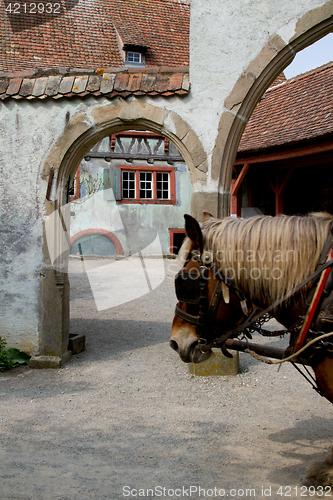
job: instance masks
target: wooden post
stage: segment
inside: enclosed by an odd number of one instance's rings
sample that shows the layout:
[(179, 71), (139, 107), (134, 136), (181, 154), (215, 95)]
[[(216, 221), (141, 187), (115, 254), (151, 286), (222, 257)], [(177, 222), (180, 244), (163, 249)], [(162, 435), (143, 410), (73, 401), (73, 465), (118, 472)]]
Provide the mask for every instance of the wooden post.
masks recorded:
[(283, 214), (284, 210), (284, 204), (283, 191), (281, 191), (281, 187), (279, 187), (279, 178), (278, 174), (280, 170), (276, 169), (275, 188), (275, 215)]
[(231, 193), (230, 210), (230, 214), (233, 215), (237, 215), (238, 210), (237, 209), (237, 203), (238, 199), (237, 195), (233, 194), (234, 192), (234, 186), (236, 182), (236, 179), (232, 179), (231, 182)]
[(236, 179), (232, 179), (231, 184), (231, 215), (236, 215), (237, 217), (241, 217), (241, 211), (242, 199), (241, 192), (239, 189), (250, 166), (250, 163), (244, 164), (240, 173)]

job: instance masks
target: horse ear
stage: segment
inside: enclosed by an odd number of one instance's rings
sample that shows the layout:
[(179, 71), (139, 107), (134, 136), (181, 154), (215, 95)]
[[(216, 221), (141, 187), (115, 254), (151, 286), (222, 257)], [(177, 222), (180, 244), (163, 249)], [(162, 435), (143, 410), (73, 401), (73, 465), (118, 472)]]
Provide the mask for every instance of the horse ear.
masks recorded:
[(203, 222), (206, 222), (213, 219), (215, 220), (215, 218), (211, 213), (204, 211), (203, 214)]
[(201, 254), (202, 253), (203, 247), (203, 239), (201, 229), (196, 219), (195, 219), (191, 216), (187, 214), (184, 215), (185, 221), (185, 232), (186, 236), (190, 238), (194, 245), (194, 249), (199, 250)]

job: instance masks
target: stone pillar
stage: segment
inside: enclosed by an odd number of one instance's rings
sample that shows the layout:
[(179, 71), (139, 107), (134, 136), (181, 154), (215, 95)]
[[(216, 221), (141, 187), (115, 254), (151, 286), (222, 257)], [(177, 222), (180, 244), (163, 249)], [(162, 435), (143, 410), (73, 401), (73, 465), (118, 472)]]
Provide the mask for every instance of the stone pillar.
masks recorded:
[(69, 335), (69, 282), (67, 273), (60, 273), (51, 268), (45, 268), (40, 272), (41, 292), (41, 301), (42, 305), (40, 313), (39, 332), (39, 354), (31, 357), (29, 366), (33, 368), (58, 368), (71, 357), (71, 353), (68, 349)]
[(226, 192), (222, 193), (219, 193), (218, 217), (219, 218), (224, 218), (229, 216), (230, 214), (230, 207), (231, 197), (230, 192)]
[(230, 215), (230, 203), (231, 197), (230, 192), (218, 193), (220, 192), (193, 192), (192, 197), (191, 204), (192, 202), (191, 215), (199, 221), (202, 221), (202, 215), (204, 211), (211, 213), (214, 217), (221, 218), (226, 217)]
[(215, 192), (192, 192), (191, 209), (191, 215), (197, 219), (198, 221), (202, 221), (203, 212), (205, 211), (210, 213), (217, 218), (218, 212), (218, 205), (219, 193)]

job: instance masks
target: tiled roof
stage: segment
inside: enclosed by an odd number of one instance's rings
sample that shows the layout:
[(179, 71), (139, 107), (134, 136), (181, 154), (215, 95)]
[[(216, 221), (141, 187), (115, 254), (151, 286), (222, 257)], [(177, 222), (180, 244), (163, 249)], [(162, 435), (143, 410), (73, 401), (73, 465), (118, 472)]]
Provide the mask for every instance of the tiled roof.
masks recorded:
[(71, 71), (54, 72), (48, 71), (42, 72), (34, 71), (19, 72), (0, 78), (0, 99), (4, 100), (9, 98), (20, 99), (24, 98), (31, 99), (83, 97), (87, 96), (106, 97), (122, 96), (126, 98), (131, 95), (140, 96), (144, 95), (155, 96), (162, 95), (166, 97), (173, 95), (186, 95), (189, 90), (189, 79), (188, 68), (177, 68), (153, 67), (149, 69), (139, 69), (134, 72), (128, 68), (121, 71), (101, 70), (87, 72)]
[(333, 62), (298, 76), (267, 90), (262, 99), (258, 104), (243, 134), (238, 151), (240, 153), (274, 147), (306, 140), (333, 133)]
[[(112, 68), (125, 67), (121, 56), (122, 42), (149, 46), (146, 55), (146, 66), (189, 66), (189, 26), (190, 4), (189, 0), (75, 0), (42, 1), (33, 3), (22, 0), (17, 1), (4, 0), (0, 5), (0, 30), (1, 34), (0, 55), (0, 72), (23, 70), (69, 68), (83, 69)], [(39, 8), (45, 12), (39, 14), (31, 11)], [(47, 8), (53, 12), (46, 13)]]
[(269, 88), (271, 88), (286, 82), (287, 80), (283, 72), (273, 81)]
[(151, 65), (158, 66), (162, 65), (167, 66), (180, 65), (184, 66), (189, 64), (189, 27), (190, 3), (182, 1), (140, 0), (112, 0), (113, 16), (114, 22), (118, 32), (122, 40), (125, 44), (131, 44), (144, 45), (148, 47), (146, 55), (146, 64)]

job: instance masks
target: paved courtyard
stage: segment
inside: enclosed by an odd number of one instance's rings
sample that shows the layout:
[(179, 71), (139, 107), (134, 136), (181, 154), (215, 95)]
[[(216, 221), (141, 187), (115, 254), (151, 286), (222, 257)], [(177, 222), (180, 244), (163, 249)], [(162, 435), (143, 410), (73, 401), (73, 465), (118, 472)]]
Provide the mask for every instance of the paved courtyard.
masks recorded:
[[(71, 332), (86, 334), (86, 350), (75, 356), (59, 370), (33, 370), (23, 366), (0, 374), (0, 500), (116, 500), (124, 498), (255, 498), (301, 498), (305, 496), (299, 485), (307, 467), (312, 461), (323, 457), (333, 442), (332, 406), (313, 391), (291, 366), (284, 365), (278, 373), (277, 367), (264, 365), (246, 355), (240, 355), (240, 374), (232, 377), (198, 377), (189, 375), (188, 368), (168, 346), (175, 301), (173, 282), (176, 261), (165, 260), (166, 278), (153, 291), (126, 303), (98, 311), (86, 272), (91, 268), (110, 263), (70, 260), (71, 298)], [(160, 263), (157, 258), (151, 265), (151, 275), (160, 275)], [(287, 342), (278, 338), (273, 345), (282, 346)]]

